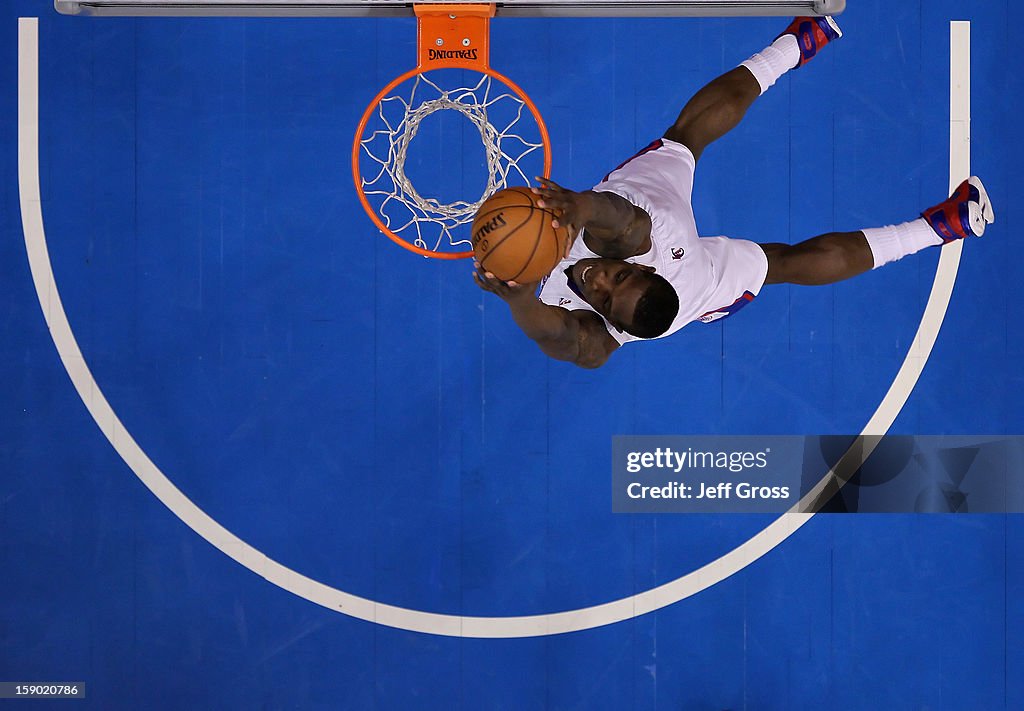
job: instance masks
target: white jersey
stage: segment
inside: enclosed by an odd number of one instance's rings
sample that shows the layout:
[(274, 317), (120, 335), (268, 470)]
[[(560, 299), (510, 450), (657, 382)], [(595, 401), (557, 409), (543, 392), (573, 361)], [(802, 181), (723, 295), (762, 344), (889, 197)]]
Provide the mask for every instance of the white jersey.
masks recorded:
[[(768, 265), (764, 251), (754, 242), (724, 237), (699, 238), (691, 205), (691, 198), (695, 161), (687, 147), (667, 139), (659, 139), (608, 175), (594, 190), (615, 193), (646, 212), (651, 218), (651, 249), (645, 254), (629, 258), (624, 261), (652, 267), (674, 287), (679, 297), (679, 312), (669, 329), (660, 338), (670, 335), (692, 321), (710, 322), (728, 316), (753, 299), (765, 281)], [(560, 262), (542, 284), (540, 298), (544, 303), (572, 310), (596, 311), (573, 287), (564, 271), (581, 259), (600, 257), (587, 247), (582, 233), (575, 241), (568, 257)], [(620, 343), (643, 339), (618, 330), (605, 321), (610, 334)]]

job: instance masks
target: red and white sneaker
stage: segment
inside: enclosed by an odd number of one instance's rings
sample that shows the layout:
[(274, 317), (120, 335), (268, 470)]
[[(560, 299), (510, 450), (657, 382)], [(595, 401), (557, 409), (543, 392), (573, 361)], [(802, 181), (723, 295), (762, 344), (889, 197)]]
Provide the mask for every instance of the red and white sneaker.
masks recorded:
[(961, 183), (947, 200), (922, 212), (921, 215), (945, 243), (971, 236), (981, 237), (984, 233), (986, 225), (994, 222), (994, 212), (988, 195), (979, 177), (973, 176)]
[(800, 51), (801, 57), (795, 68), (801, 67), (814, 57), (825, 46), (831, 41), (842, 37), (842, 32), (832, 16), (823, 16), (819, 17), (796, 17), (785, 31), (775, 39), (790, 33), (796, 37)]

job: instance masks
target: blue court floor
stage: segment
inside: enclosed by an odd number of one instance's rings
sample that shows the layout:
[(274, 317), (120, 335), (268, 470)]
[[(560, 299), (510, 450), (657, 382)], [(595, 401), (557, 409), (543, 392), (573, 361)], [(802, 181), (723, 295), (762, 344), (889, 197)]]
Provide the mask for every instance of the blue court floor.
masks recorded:
[[(613, 515), (610, 498), (611, 437), (620, 434), (857, 434), (874, 414), (913, 344), (940, 260), (936, 248), (833, 287), (766, 287), (753, 304), (723, 323), (690, 325), (669, 340), (625, 346), (597, 372), (546, 359), (517, 329), (503, 303), (475, 287), (467, 261), (425, 260), (382, 238), (357, 202), (348, 159), (357, 119), (379, 87), (414, 64), (415, 25), (412, 19), (104, 19), (60, 16), (47, 1), (14, 0), (0, 5), (0, 468), (0, 681), (85, 681), (86, 701), (0, 701), (13, 708), (176, 709), (732, 709), (1024, 709), (1024, 519), (1013, 515), (818, 515), (731, 574), (660, 609), (604, 624), (598, 611), (561, 634), (544, 616), (617, 602), (695, 573), (765, 532), (770, 515)], [(994, 0), (849, 0), (840, 41), (760, 98), (739, 128), (704, 153), (695, 179), (694, 205), (700, 233), (780, 242), (904, 221), (945, 197), (948, 189), (950, 20), (971, 22), (971, 171), (985, 178), (998, 217), (983, 239), (966, 243), (937, 342), (890, 431), (905, 434), (1024, 434), (1024, 307), (1017, 297), (1024, 270), (1016, 250), (1024, 209), (1023, 93), (1018, 28), (1024, 24), (1024, 4)], [(662, 132), (699, 86), (766, 46), (786, 24), (781, 18), (576, 19), (495, 19), (491, 63), (529, 92), (548, 122), (556, 181), (583, 190)], [(39, 200), (54, 283), (82, 359), (63, 364), (44, 317), (59, 309), (34, 284), (19, 198), (19, 17), (38, 17)], [(416, 167), (444, 195), (471, 190), (477, 173), (455, 154), (465, 127), (439, 121), (417, 148)], [(531, 617), (503, 638), (480, 638), (452, 619)], [(96, 387), (81, 397), (72, 381), (87, 367)], [(214, 546), (183, 520), (181, 511), (216, 539)], [(324, 601), (370, 601), (339, 611)]]

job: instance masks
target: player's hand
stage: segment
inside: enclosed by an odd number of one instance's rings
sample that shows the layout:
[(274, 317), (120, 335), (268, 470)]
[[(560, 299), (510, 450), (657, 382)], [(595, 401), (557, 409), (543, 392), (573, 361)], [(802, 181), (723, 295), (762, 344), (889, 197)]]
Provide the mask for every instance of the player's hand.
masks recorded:
[(527, 284), (520, 284), (514, 281), (503, 281), (496, 277), (490, 272), (482, 270), (478, 261), (474, 260), (475, 271), (473, 277), (479, 287), (484, 290), (495, 294), (506, 301), (527, 297), (533, 297), (536, 291), (537, 283)]
[(563, 258), (567, 256), (574, 241), (588, 218), (586, 212), (586, 203), (583, 194), (568, 190), (546, 178), (537, 175), (536, 179), (540, 185), (531, 189), (534, 194), (539, 196), (538, 205), (553, 211), (556, 216), (552, 221), (552, 225), (556, 228), (564, 226), (568, 229), (569, 237)]

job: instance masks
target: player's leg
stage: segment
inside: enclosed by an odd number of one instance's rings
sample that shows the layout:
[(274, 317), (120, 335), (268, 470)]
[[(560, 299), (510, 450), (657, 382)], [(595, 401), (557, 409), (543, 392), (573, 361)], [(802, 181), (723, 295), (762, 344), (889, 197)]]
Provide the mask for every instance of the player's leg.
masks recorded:
[(842, 35), (832, 18), (804, 18), (796, 19), (771, 45), (744, 62), (738, 67), (717, 78), (704, 87), (688, 102), (664, 137), (687, 146), (698, 159), (706, 146), (732, 129), (739, 123), (754, 100), (770, 87), (788, 70), (802, 66), (830, 41)]
[(823, 285), (838, 282), (868, 271), (874, 267), (872, 252), (863, 231), (824, 234), (794, 245), (772, 243), (760, 244), (768, 259), (768, 271), (765, 284), (787, 283), (803, 285)]
[(761, 245), (768, 259), (768, 273), (765, 284), (786, 283), (805, 285), (822, 285), (844, 280), (896, 260), (930, 246), (937, 246), (970, 236), (982, 236), (986, 226), (995, 220), (989, 196), (979, 178), (973, 177), (962, 183), (947, 200), (922, 212), (920, 218), (903, 224), (854, 232), (825, 234), (794, 245), (773, 243)]
[(753, 102), (760, 94), (760, 88), (754, 76), (744, 67), (740, 66), (717, 78), (701, 89), (685, 106), (674, 124), (665, 132), (664, 137), (687, 146), (697, 161), (705, 148), (737, 125)]

